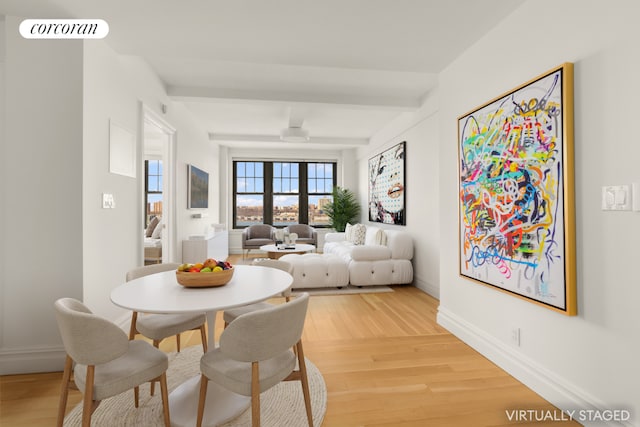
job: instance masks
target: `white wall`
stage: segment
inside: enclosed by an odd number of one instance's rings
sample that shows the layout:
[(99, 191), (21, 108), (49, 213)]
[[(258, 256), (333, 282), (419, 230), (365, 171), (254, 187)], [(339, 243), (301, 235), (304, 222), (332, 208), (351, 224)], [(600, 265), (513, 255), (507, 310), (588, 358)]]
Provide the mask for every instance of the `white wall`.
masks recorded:
[[(192, 218), (186, 202), (187, 176), (187, 164), (191, 163), (202, 169), (210, 172), (210, 215), (208, 222), (218, 222), (217, 202), (219, 195), (219, 184), (215, 172), (217, 165), (217, 145), (209, 141), (207, 133), (195, 125), (187, 111), (180, 105), (172, 102), (165, 93), (162, 83), (146, 64), (137, 58), (117, 55), (104, 41), (86, 41), (85, 46), (84, 73), (84, 189), (83, 235), (85, 249), (84, 300), (94, 311), (114, 320), (127, 312), (112, 305), (109, 297), (112, 290), (123, 282), (127, 270), (142, 264), (142, 204), (143, 172), (141, 103), (148, 107), (176, 130), (176, 168), (173, 172), (176, 178), (176, 230), (177, 244), (175, 261), (181, 261), (181, 241), (191, 234), (202, 233), (205, 224)], [(115, 121), (138, 136), (138, 162), (137, 179), (109, 173), (109, 120)], [(101, 209), (101, 196), (102, 192), (113, 193), (116, 204), (116, 209)], [(161, 104), (167, 105), (167, 114), (161, 113)]]
[[(608, 2), (573, 0), (530, 0), (456, 60), (440, 74), (440, 248), (441, 323), (552, 402), (566, 409), (598, 408), (602, 409), (625, 408), (635, 413), (632, 425), (640, 425), (640, 370), (637, 360), (640, 353), (640, 287), (636, 267), (640, 237), (640, 212), (603, 212), (600, 208), (601, 186), (640, 182), (638, 163), (640, 145), (636, 130), (638, 113), (640, 53), (638, 49), (640, 5), (636, 0), (619, 0)], [(458, 256), (457, 183), (457, 117), (564, 62), (575, 63), (575, 166), (578, 302), (578, 317), (569, 317), (463, 279), (458, 274)], [(521, 347), (510, 344), (511, 328), (521, 328)]]
[[(4, 240), (4, 236), (6, 203), (5, 184), (8, 180), (6, 161), (7, 157), (5, 149), (5, 121), (6, 105), (5, 82), (5, 44), (6, 44), (4, 16), (0, 16), (0, 239)], [(5, 271), (5, 245), (3, 242), (0, 246), (0, 307), (4, 307), (4, 297), (5, 277), (3, 272)], [(0, 348), (2, 348), (3, 338), (3, 328), (0, 328)], [(5, 320), (0, 313), (0, 320), (3, 325)]]
[[(145, 63), (133, 57), (119, 56), (102, 41), (25, 40), (18, 33), (19, 18), (6, 17), (3, 48), (6, 87), (2, 159), (2, 181), (0, 185), (2, 200), (2, 245), (0, 265), (13, 267), (2, 268), (0, 276), (2, 315), (0, 354), (0, 374), (61, 370), (63, 362), (62, 347), (53, 312), (53, 302), (60, 297), (73, 297), (84, 301), (94, 312), (115, 321), (128, 318), (130, 313), (114, 306), (109, 297), (111, 290), (123, 282), (127, 270), (142, 263), (142, 191), (143, 186), (142, 151), (142, 104), (146, 105), (176, 129), (176, 211), (177, 261), (181, 256), (181, 240), (203, 227), (195, 223), (186, 207), (187, 162), (213, 172), (218, 164), (218, 146), (209, 141), (206, 131), (198, 127), (183, 106), (170, 102), (161, 82)], [(137, 179), (109, 173), (109, 119), (134, 132), (138, 147)], [(211, 222), (219, 222), (219, 183), (214, 172), (210, 184)], [(101, 209), (101, 193), (114, 194), (116, 209)], [(167, 115), (160, 112), (162, 103), (168, 106)]]
[(3, 213), (1, 222), (2, 266), (0, 273), (0, 285), (2, 294), (0, 359), (1, 373), (26, 371), (31, 365), (38, 364), (45, 370), (53, 368), (51, 357), (62, 348), (53, 313), (53, 302), (61, 296), (82, 298), (83, 253), (81, 222), (82, 218), (82, 41), (59, 42), (25, 40), (18, 33), (19, 18), (6, 17), (4, 29), (5, 75), (4, 117), (2, 162), (1, 199)]
[[(359, 190), (358, 195), (362, 207), (361, 222), (385, 228), (393, 228), (409, 232), (413, 236), (414, 250), (413, 266), (414, 270), (414, 285), (437, 298), (439, 297), (439, 217), (440, 213), (438, 203), (439, 185), (438, 126), (438, 97), (435, 91), (415, 113), (404, 113), (374, 136), (369, 147), (358, 151)], [(368, 221), (368, 159), (402, 141), (406, 141), (406, 168), (405, 172), (406, 194), (406, 226), (380, 224)]]

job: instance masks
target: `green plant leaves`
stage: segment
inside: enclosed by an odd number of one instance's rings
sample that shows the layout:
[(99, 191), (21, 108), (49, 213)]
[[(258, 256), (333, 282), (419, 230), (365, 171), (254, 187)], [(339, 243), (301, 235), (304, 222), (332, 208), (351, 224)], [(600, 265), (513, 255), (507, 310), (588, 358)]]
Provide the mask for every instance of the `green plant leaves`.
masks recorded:
[(343, 232), (345, 230), (346, 224), (356, 221), (359, 217), (361, 208), (355, 195), (351, 190), (337, 186), (332, 191), (333, 201), (325, 206), (324, 209), (330, 220), (330, 226), (339, 232)]

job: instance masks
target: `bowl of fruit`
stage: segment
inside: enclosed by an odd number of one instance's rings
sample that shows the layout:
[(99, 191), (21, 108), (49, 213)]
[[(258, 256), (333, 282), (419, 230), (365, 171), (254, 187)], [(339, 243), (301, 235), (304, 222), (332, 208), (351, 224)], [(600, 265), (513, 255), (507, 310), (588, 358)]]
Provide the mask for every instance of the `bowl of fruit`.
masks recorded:
[(189, 263), (180, 265), (176, 272), (177, 282), (181, 285), (187, 287), (209, 287), (222, 286), (230, 281), (234, 273), (233, 267), (230, 263), (209, 258), (203, 262), (194, 264)]

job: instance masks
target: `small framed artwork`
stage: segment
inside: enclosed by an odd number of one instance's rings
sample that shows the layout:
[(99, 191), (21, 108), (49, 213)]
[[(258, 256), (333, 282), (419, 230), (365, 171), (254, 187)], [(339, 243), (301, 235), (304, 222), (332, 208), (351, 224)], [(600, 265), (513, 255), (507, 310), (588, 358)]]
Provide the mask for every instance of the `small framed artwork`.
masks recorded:
[(368, 195), (369, 199), (369, 221), (391, 224), (406, 225), (405, 210), (405, 158), (406, 140), (384, 151), (369, 159), (368, 167), (369, 181)]
[(204, 209), (208, 208), (209, 188), (209, 174), (206, 172), (192, 165), (188, 165), (188, 209)]
[(110, 119), (109, 138), (109, 147), (110, 151), (109, 164), (109, 168), (111, 173), (122, 175), (134, 178), (136, 177), (136, 145), (135, 136), (133, 132), (116, 123)]
[(576, 315), (576, 299), (573, 144), (573, 64), (565, 63), (502, 95), (458, 118), (459, 192), (459, 260), (461, 276), (568, 315)]

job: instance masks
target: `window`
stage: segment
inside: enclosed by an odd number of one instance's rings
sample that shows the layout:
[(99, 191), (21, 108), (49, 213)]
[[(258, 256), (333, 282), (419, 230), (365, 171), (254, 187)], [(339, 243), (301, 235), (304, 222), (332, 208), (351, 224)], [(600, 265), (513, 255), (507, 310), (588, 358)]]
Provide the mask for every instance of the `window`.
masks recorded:
[(144, 221), (145, 229), (151, 219), (155, 216), (162, 216), (162, 207), (163, 169), (162, 160), (145, 160), (145, 217)]
[(308, 224), (314, 226), (329, 226), (329, 218), (324, 212), (324, 206), (328, 203), (332, 201), (332, 192), (335, 182), (334, 164), (328, 163), (307, 163), (307, 169), (308, 213)]
[(233, 164), (234, 182), (234, 228), (242, 228), (252, 224), (271, 224), (278, 227), (283, 227), (291, 224), (304, 223), (319, 227), (328, 226), (329, 221), (321, 208), (331, 200), (332, 189), (336, 184), (336, 162), (293, 162), (283, 161), (269, 162), (235, 161)]
[(299, 223), (299, 203), (300, 199), (299, 170), (299, 163), (285, 163), (275, 162), (273, 166), (272, 208), (272, 224), (275, 226), (284, 227), (288, 225)]
[(234, 227), (245, 227), (254, 224), (261, 224), (264, 220), (264, 164), (261, 162), (234, 162), (234, 196), (235, 202)]

